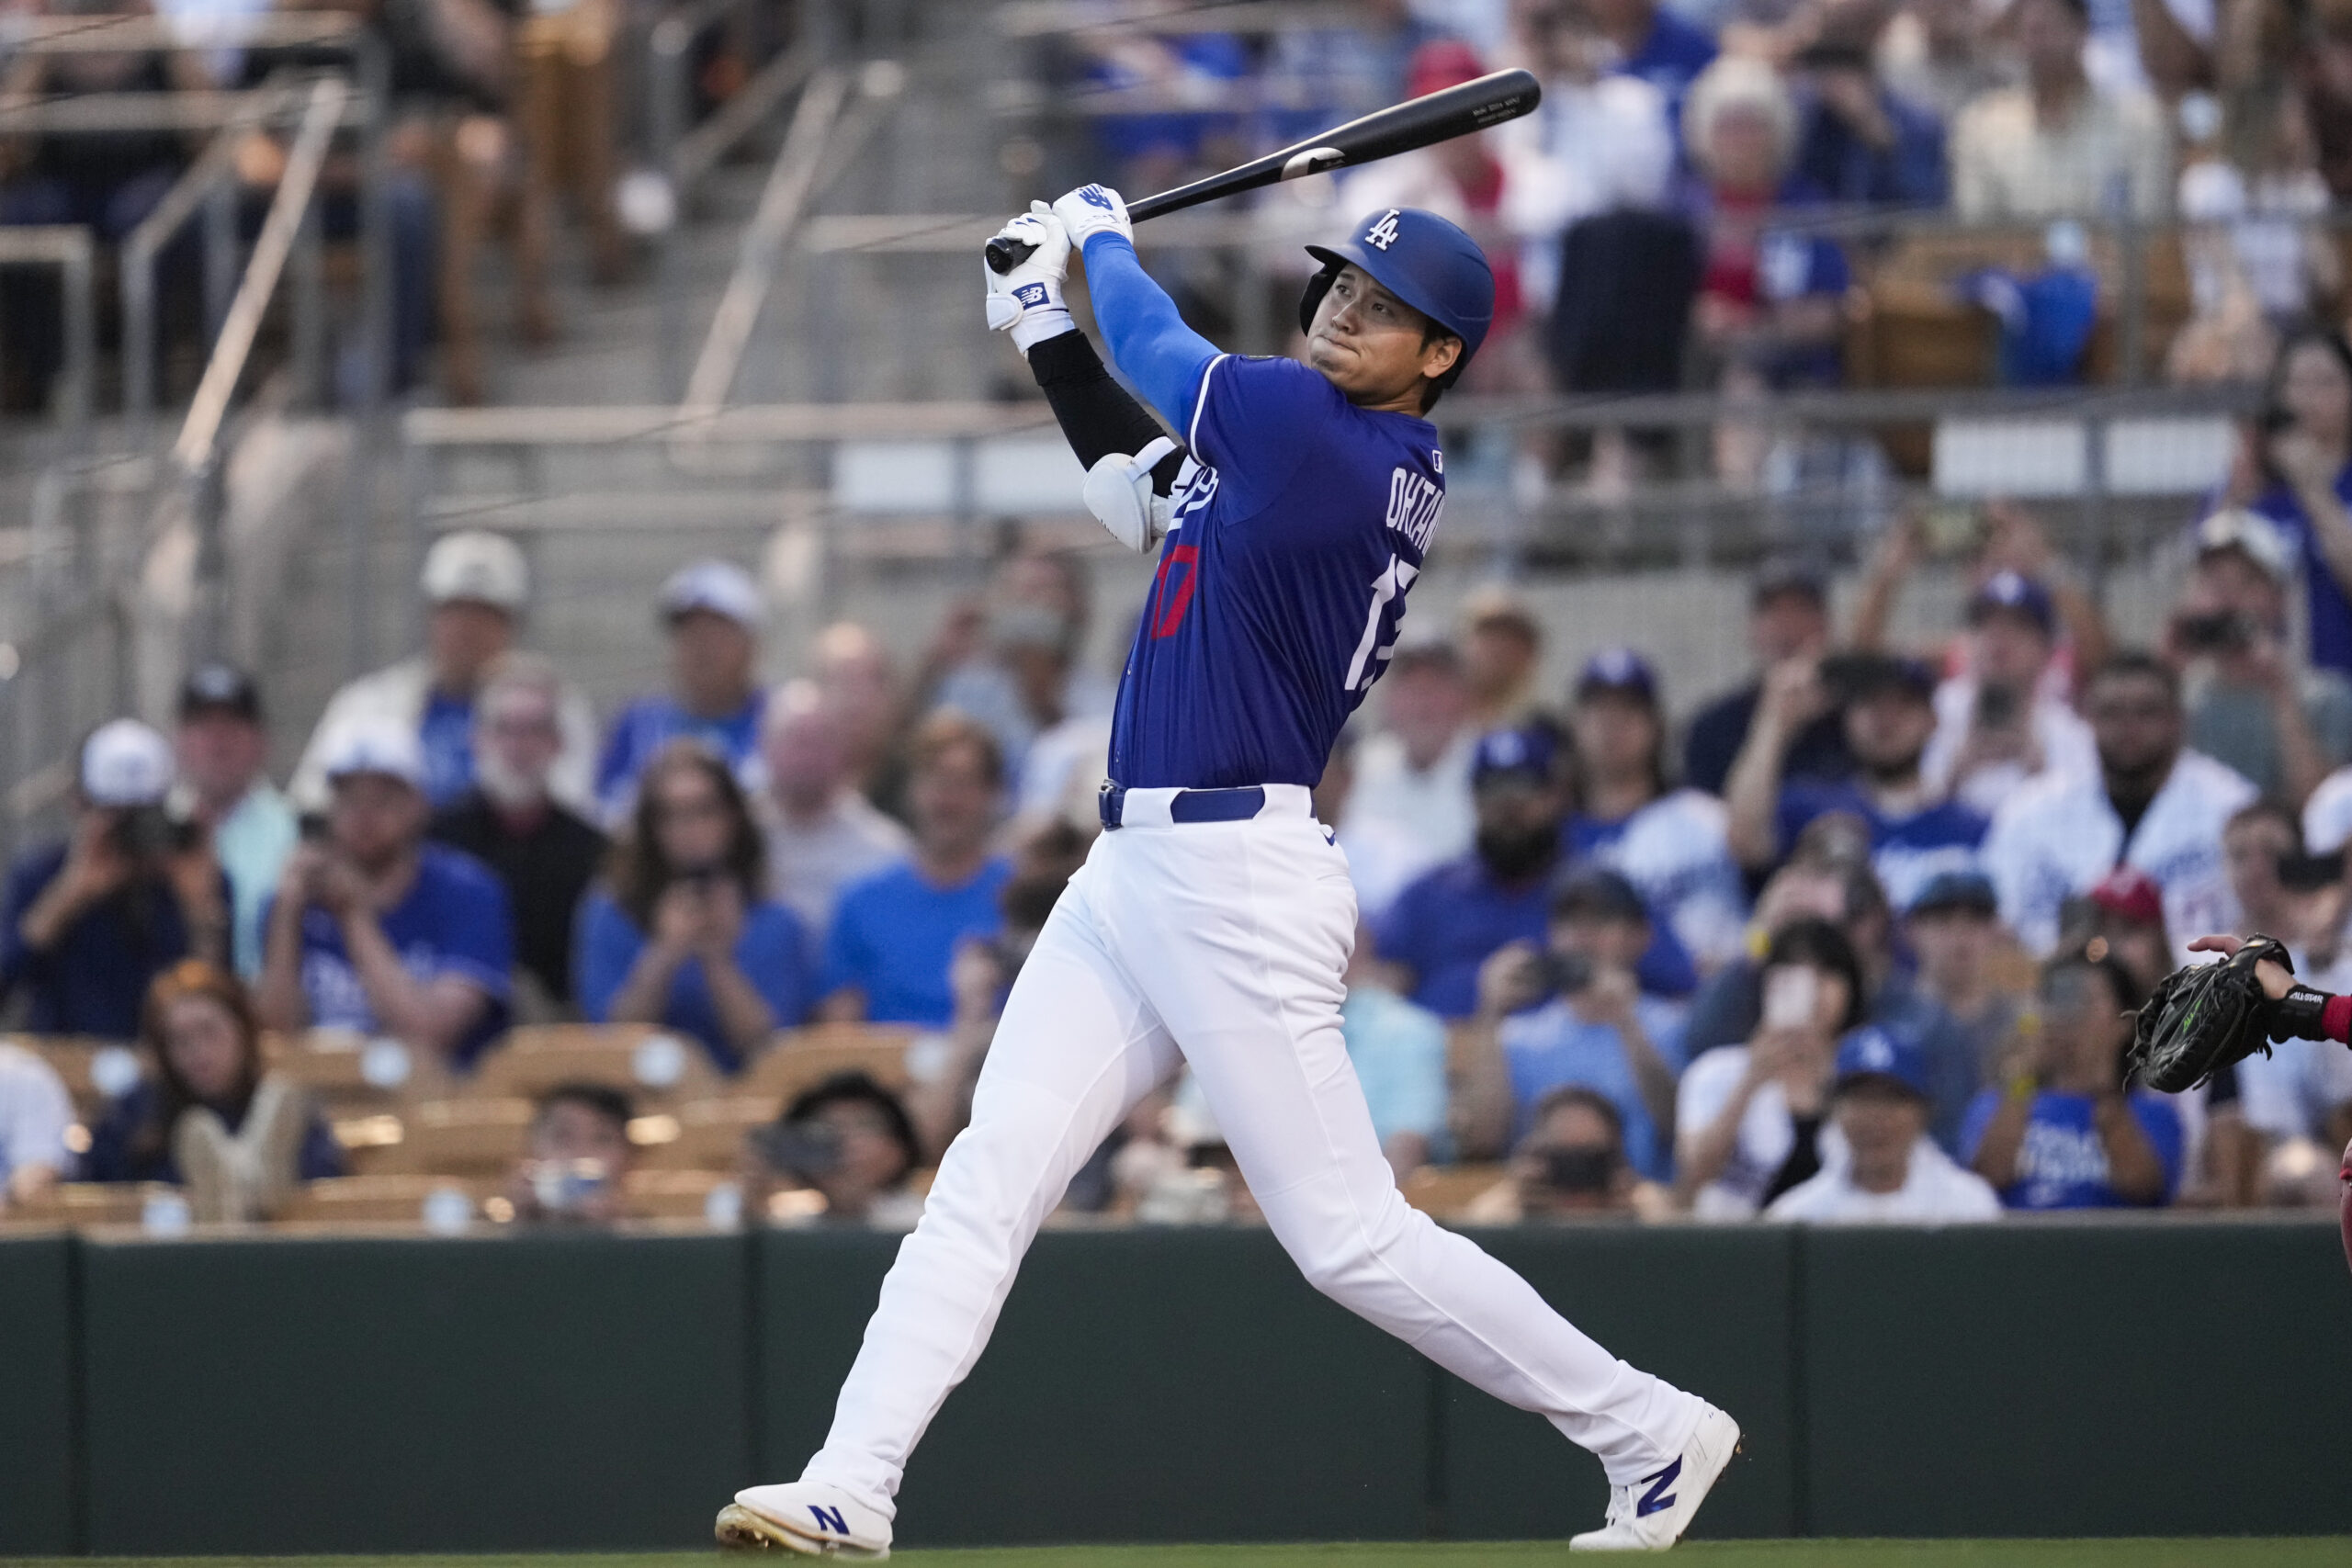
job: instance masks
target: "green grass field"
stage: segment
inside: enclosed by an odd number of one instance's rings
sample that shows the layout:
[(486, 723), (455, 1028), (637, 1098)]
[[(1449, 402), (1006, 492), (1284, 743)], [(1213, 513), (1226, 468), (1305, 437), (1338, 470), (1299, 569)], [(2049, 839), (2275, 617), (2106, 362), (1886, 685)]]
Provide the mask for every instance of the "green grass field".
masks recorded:
[[(1700, 1568), (2338, 1568), (2352, 1562), (2352, 1539), (2296, 1539), (2032, 1540), (1803, 1540), (1685, 1543), (1672, 1560)], [(1522, 1568), (1569, 1561), (1562, 1542), (1513, 1543), (1362, 1543), (1326, 1545), (1102, 1547), (908, 1551), (891, 1559), (916, 1568), (1334, 1568), (1359, 1563), (1377, 1568)], [(715, 1568), (719, 1563), (755, 1561), (707, 1553), (236, 1559), (280, 1568)], [(14, 1568), (156, 1568), (230, 1562), (229, 1559), (85, 1558), (18, 1561)], [(780, 1566), (799, 1559), (765, 1558)]]

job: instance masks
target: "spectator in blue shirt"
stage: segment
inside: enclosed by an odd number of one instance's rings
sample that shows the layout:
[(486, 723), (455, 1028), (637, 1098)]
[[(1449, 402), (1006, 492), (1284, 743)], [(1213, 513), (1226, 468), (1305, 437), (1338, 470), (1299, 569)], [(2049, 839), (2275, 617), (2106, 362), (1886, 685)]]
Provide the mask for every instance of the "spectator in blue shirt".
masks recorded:
[(755, 768), (765, 694), (755, 674), (764, 605), (755, 582), (741, 567), (719, 559), (701, 559), (684, 567), (666, 582), (660, 599), (660, 612), (669, 636), (673, 690), (632, 701), (613, 721), (597, 770), (596, 791), (600, 809), (608, 825), (619, 825), (630, 817), (639, 776), (669, 742), (684, 737), (699, 740), (742, 774)]
[(986, 728), (951, 710), (933, 713), (919, 727), (911, 741), (908, 796), (915, 846), (909, 859), (850, 886), (842, 896), (830, 933), (820, 989), (823, 1017), (946, 1027), (956, 1013), (950, 970), (959, 943), (995, 937), (1002, 925), (999, 897), (1012, 872), (1010, 861), (989, 851), (1001, 809), (1004, 778), (1002, 756)]
[(126, 1041), (137, 1033), (139, 1003), (153, 976), (191, 954), (225, 962), (230, 936), (230, 891), (205, 839), (167, 818), (164, 804), (175, 777), (171, 748), (160, 734), (135, 720), (119, 719), (92, 731), (78, 755), (74, 826), (69, 840), (36, 846), (19, 856), (9, 871), (0, 932), (0, 1003), (24, 992), (24, 1027), (36, 1033), (88, 1034)]
[(2053, 961), (2043, 974), (2041, 1029), (2023, 1041), (1998, 1084), (1977, 1096), (1962, 1134), (1962, 1149), (1976, 1173), (1991, 1183), (2010, 1208), (2040, 1210), (2158, 1205), (2170, 1201), (2180, 1180), (2183, 1155), (2183, 1125), (2170, 1100), (2128, 1088), (2122, 1061), (2138, 993), (2128, 973), (2113, 958), (2077, 956)]
[[(1792, 660), (1771, 671), (1748, 737), (1725, 789), (1732, 852), (1752, 874), (1763, 874), (1788, 854), (1808, 825), (1833, 813), (1850, 815), (1866, 827), (1871, 864), (1891, 903), (1906, 908), (1938, 872), (1974, 868), (1988, 822), (1969, 808), (1939, 797), (1923, 777), (1922, 761), (1936, 728), (1934, 672), (1918, 660), (1856, 654), (1829, 661)], [(1833, 705), (1842, 709), (1845, 740), (1860, 770), (1854, 779), (1838, 782), (1786, 781), (1786, 750), (1801, 728)]]
[(189, 959), (161, 975), (144, 998), (141, 1036), (156, 1073), (114, 1102), (93, 1133), (82, 1174), (94, 1181), (157, 1181), (187, 1186), (194, 1217), (207, 1222), (267, 1219), (290, 1196), (295, 1183), (342, 1175), (342, 1148), (299, 1087), (267, 1071), (261, 1053), (257, 1021), (244, 987), (234, 976), (213, 964)]
[(1673, 124), (1680, 124), (1680, 101), (1692, 82), (1718, 56), (1715, 39), (1656, 0), (1588, 0), (1589, 8), (1602, 33), (1615, 45), (1620, 60), (1618, 73), (1649, 82), (1666, 97)]
[[(1810, 93), (1802, 113), (1793, 172), (1830, 201), (1844, 204), (1876, 204), (1929, 208), (1942, 207), (1950, 196), (1944, 127), (1932, 112), (1914, 105), (1886, 88), (1877, 78), (1870, 39), (1825, 37), (1799, 55), (1796, 64)], [(1893, 14), (1874, 7), (1860, 7), (1874, 21)]]
[(764, 1047), (778, 1029), (799, 1024), (810, 1003), (808, 942), (790, 908), (765, 897), (764, 841), (730, 768), (697, 740), (671, 740), (642, 776), (629, 829), (616, 845), (607, 876), (583, 901), (576, 942), (577, 996), (592, 1021), (660, 1023), (699, 1039), (722, 1070), (735, 1072)]
[(332, 795), (324, 836), (296, 848), (265, 916), (265, 957), (255, 999), (263, 1022), (274, 1029), (335, 1028), (397, 1039), (413, 1050), (466, 1067), (506, 1025), (514, 950), (507, 901), (494, 874), (469, 856), (424, 840), (429, 815), (423, 750), (413, 728), (390, 718), (356, 721), (322, 746), (323, 770)]
[(1385, 983), (1371, 932), (1360, 927), (1344, 979), (1347, 989), (1341, 1007), (1341, 1031), (1351, 1064), (1356, 1073), (1383, 1149), (1399, 1179), (1442, 1153), (1448, 1146), (1447, 1036), (1443, 1020), (1401, 997)]
[(1649, 915), (1638, 891), (1620, 873), (1589, 866), (1564, 878), (1552, 897), (1546, 943), (1511, 943), (1490, 957), (1478, 973), (1478, 1012), (1465, 1028), (1464, 1141), (1480, 1153), (1494, 1153), (1524, 1138), (1533, 1126), (1536, 1109), (1549, 1091), (1570, 1083), (1590, 1089), (1611, 1101), (1623, 1126), (1625, 1152), (1635, 1172), (1654, 1180), (1670, 1179), (1675, 1083), (1681, 1063), (1681, 1008), (1661, 998), (1643, 993), (1634, 970), (1652, 934)]

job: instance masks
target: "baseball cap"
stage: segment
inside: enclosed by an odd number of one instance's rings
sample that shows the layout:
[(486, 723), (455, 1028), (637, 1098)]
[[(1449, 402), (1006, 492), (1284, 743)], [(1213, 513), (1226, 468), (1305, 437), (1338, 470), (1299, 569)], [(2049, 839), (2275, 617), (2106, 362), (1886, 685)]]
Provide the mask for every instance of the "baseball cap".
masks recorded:
[(121, 717), (100, 726), (85, 740), (79, 759), (79, 793), (90, 805), (106, 807), (138, 807), (163, 803), (174, 784), (175, 770), (171, 746), (160, 733), (138, 720)]
[(1475, 789), (1496, 778), (1516, 775), (1528, 777), (1540, 784), (1551, 783), (1558, 748), (1554, 735), (1546, 728), (1531, 727), (1493, 730), (1481, 737), (1475, 750), (1470, 779)]
[(1889, 1079), (1922, 1100), (1930, 1098), (1929, 1077), (1924, 1054), (1916, 1045), (1871, 1024), (1849, 1032), (1840, 1042), (1835, 1059), (1835, 1090), (1843, 1090), (1858, 1079)]
[(1913, 900), (1907, 912), (1913, 916), (1962, 908), (1989, 917), (1997, 913), (1997, 894), (1990, 878), (1979, 870), (1948, 870), (1934, 874)]
[(2037, 581), (2006, 569), (1988, 578), (1971, 598), (1967, 611), (1967, 623), (1973, 626), (1996, 613), (2010, 613), (2028, 618), (2047, 637), (2055, 629), (2055, 610), (2050, 594)]
[(1891, 691), (1903, 693), (1925, 700), (1931, 700), (1939, 682), (1934, 670), (1923, 660), (1905, 655), (1871, 653), (1848, 656), (1838, 661), (1839, 667), (1831, 680), (1841, 701), (1855, 702)]
[(1647, 920), (1648, 908), (1636, 887), (1621, 873), (1607, 867), (1588, 864), (1573, 869), (1555, 884), (1550, 902), (1550, 914), (1558, 919), (1579, 916), (1608, 919)]
[(2137, 867), (2123, 865), (2115, 868), (2089, 890), (2089, 899), (2104, 911), (2138, 924), (2152, 925), (2161, 923), (2164, 919), (2162, 888), (2152, 877)]
[(480, 603), (512, 613), (521, 609), (528, 598), (528, 571), (520, 549), (510, 539), (486, 531), (469, 530), (445, 535), (428, 551), (421, 576), (421, 590), (429, 603), (435, 605), (459, 601)]
[(254, 724), (262, 723), (260, 694), (256, 683), (249, 674), (227, 663), (212, 662), (199, 666), (188, 674), (180, 687), (175, 714), (183, 721), (206, 711), (226, 713)]
[(1574, 696), (1579, 701), (1598, 692), (1625, 693), (1655, 706), (1657, 696), (1656, 674), (1651, 665), (1635, 650), (1623, 646), (1601, 649), (1585, 663), (1574, 688)]
[(2232, 549), (2241, 552), (2259, 570), (2275, 581), (2284, 581), (2294, 573), (2294, 552), (2286, 536), (2272, 521), (2244, 509), (2226, 509), (2210, 514), (2197, 525), (2194, 534), (2197, 556), (2200, 558)]
[(1759, 608), (1773, 599), (1792, 593), (1804, 595), (1821, 606), (1827, 604), (1826, 576), (1816, 565), (1800, 557), (1775, 557), (1760, 564), (1750, 582), (1750, 605)]
[(358, 719), (339, 728), (325, 744), (323, 773), (330, 783), (364, 773), (394, 778), (422, 791), (425, 781), (425, 763), (421, 741), (413, 728), (390, 720)]
[(708, 611), (736, 622), (747, 629), (757, 630), (765, 614), (762, 595), (748, 571), (729, 561), (707, 558), (688, 564), (671, 576), (661, 592), (660, 606), (663, 619), (673, 621), (694, 611)]

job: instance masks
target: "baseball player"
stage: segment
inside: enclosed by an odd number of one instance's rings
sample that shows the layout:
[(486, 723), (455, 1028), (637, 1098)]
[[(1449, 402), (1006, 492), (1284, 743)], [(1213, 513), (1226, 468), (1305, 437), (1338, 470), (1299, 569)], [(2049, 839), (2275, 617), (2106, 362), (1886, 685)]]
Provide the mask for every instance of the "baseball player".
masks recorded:
[[(1394, 1185), (1340, 1036), (1340, 1008), (1357, 912), (1345, 859), (1308, 803), (1337, 732), (1380, 674), (1442, 508), (1443, 457), (1425, 412), (1478, 347), (1493, 313), (1493, 276), (1475, 243), (1445, 220), (1411, 209), (1375, 211), (1338, 245), (1308, 248), (1322, 266), (1302, 300), (1306, 361), (1228, 356), (1192, 332), (1140, 265), (1119, 194), (1089, 185), (1006, 227), (1035, 253), (989, 287), (989, 320), (1023, 348), (1089, 471), (1089, 504), (1130, 547), (1165, 543), (1118, 696), (1100, 840), (1065, 892), (1013, 987), (975, 1091), (970, 1124), (947, 1151), (918, 1225), (890, 1269), (825, 1443), (796, 1483), (746, 1488), (717, 1522), (727, 1544), (878, 1557), (887, 1552), (902, 1468), (933, 1416), (980, 1353), (1029, 1242), (1073, 1175), (1139, 1099), (1187, 1062), (1272, 1231), (1314, 1286), (1496, 1397), (1541, 1415), (1602, 1461), (1612, 1487), (1606, 1522), (1573, 1548), (1662, 1550), (1680, 1537), (1740, 1440), (1729, 1416), (1611, 1355), (1566, 1322), (1516, 1274), (1408, 1206)], [(1098, 321), (1118, 369), (1186, 440), (1183, 455), (1107, 376), (1059, 294), (1071, 246), (1080, 248)]]

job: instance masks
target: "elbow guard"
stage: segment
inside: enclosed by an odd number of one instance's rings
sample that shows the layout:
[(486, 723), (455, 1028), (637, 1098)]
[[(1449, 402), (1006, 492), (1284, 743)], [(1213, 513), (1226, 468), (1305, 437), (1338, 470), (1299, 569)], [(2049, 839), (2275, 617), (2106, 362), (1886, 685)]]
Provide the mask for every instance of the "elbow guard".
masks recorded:
[(1169, 530), (1171, 518), (1172, 477), (1182, 462), (1182, 449), (1172, 438), (1161, 434), (1133, 455), (1113, 452), (1101, 457), (1089, 469), (1080, 494), (1087, 508), (1119, 543), (1138, 553), (1150, 553)]

